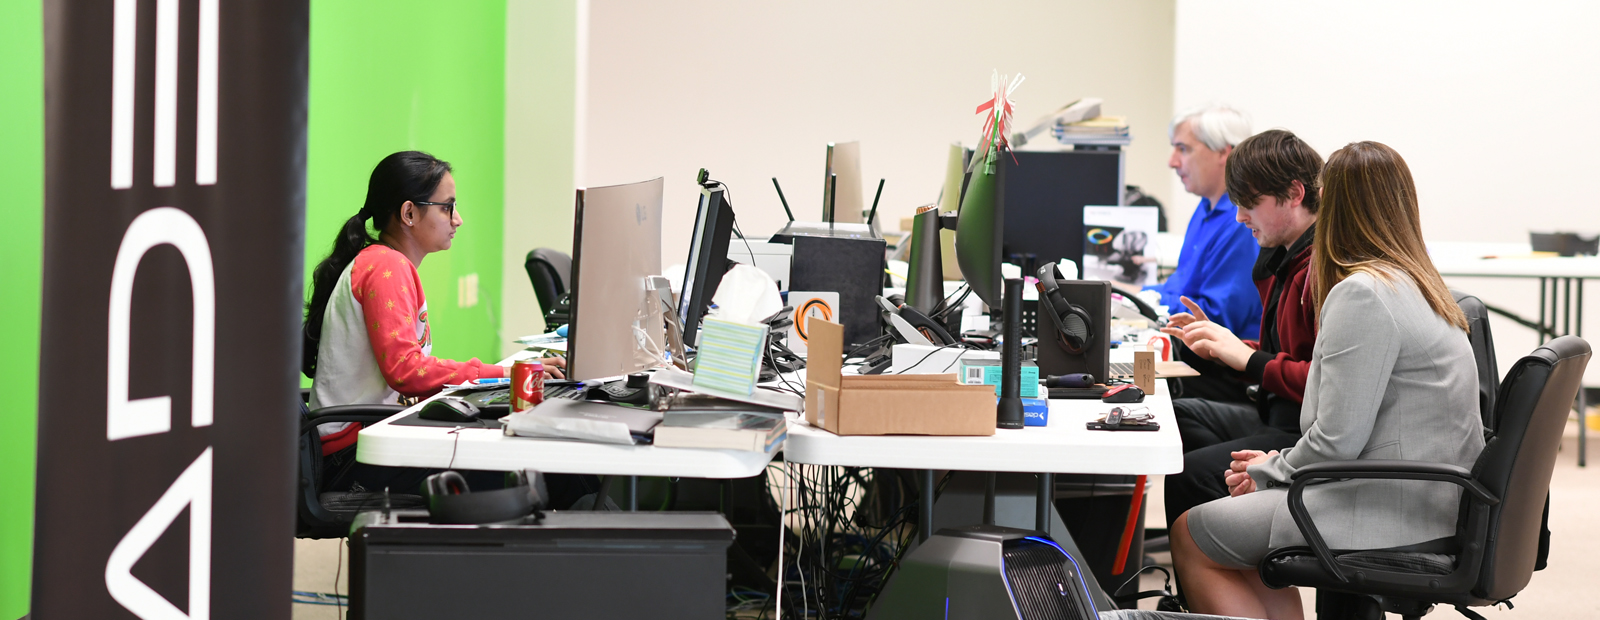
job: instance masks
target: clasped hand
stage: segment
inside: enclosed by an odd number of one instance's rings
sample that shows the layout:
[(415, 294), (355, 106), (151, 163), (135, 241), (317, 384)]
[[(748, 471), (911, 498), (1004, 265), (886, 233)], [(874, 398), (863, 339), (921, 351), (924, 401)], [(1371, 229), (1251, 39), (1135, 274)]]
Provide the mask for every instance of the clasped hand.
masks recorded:
[(1180, 339), (1191, 350), (1205, 359), (1222, 363), (1238, 371), (1244, 371), (1254, 349), (1247, 345), (1229, 330), (1210, 321), (1204, 311), (1188, 297), (1183, 296), (1179, 299), (1191, 312), (1177, 313), (1168, 318), (1167, 326), (1162, 328), (1162, 332)]
[(1233, 451), (1230, 456), (1234, 459), (1229, 469), (1225, 471), (1225, 479), (1230, 495), (1235, 497), (1252, 492), (1257, 489), (1254, 481), (1247, 471), (1250, 466), (1263, 463), (1272, 456), (1278, 454), (1278, 451), (1264, 452), (1253, 450)]

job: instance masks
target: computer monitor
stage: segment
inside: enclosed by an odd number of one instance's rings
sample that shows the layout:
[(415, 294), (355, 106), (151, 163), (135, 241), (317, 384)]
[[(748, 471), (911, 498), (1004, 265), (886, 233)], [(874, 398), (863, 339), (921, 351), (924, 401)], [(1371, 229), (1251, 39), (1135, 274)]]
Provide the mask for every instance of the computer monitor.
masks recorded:
[(698, 328), (716, 292), (721, 279), (726, 270), (733, 227), (734, 213), (727, 199), (726, 188), (719, 184), (701, 188), (698, 213), (679, 300), (678, 313), (683, 325), (683, 337), (685, 345), (696, 346)]
[(1008, 157), (1002, 159), (1006, 219), (1004, 223), (1002, 255), (1009, 262), (1014, 255), (1034, 255), (1037, 265), (1054, 263), (1065, 257), (1077, 263), (1082, 271), (1085, 233), (1083, 222), (1083, 210), (1086, 205), (1122, 205), (1122, 154), (1117, 151), (1015, 151), (1015, 161)]
[[(661, 178), (637, 183), (577, 190), (571, 285), (572, 318), (568, 334), (568, 377), (580, 380), (617, 376), (642, 371), (655, 363), (635, 354), (637, 340), (634, 325), (646, 303), (646, 277), (661, 274), (661, 222), (664, 184)], [(656, 343), (663, 343), (662, 321), (640, 321), (641, 326)]]
[[(1084, 253), (1083, 208), (1087, 205), (1116, 205), (1122, 202), (1123, 157), (1120, 151), (1073, 151), (1012, 151), (997, 160), (995, 200), (991, 210), (969, 220), (965, 207), (960, 215), (957, 236), (957, 257), (963, 276), (984, 302), (996, 307), (1001, 285), (998, 262), (1013, 262), (1025, 268), (1071, 259), (1081, 267)], [(964, 197), (973, 178), (969, 172), (963, 182), (962, 193)], [(1021, 257), (1032, 258), (1032, 265), (1023, 265)]]

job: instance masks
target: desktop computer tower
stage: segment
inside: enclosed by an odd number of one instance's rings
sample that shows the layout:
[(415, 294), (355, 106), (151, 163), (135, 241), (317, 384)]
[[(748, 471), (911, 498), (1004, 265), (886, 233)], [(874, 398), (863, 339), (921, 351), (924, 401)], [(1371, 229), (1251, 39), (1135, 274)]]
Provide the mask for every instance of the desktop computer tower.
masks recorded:
[(498, 525), (431, 525), (426, 510), (392, 510), (359, 514), (351, 532), (350, 618), (393, 620), (452, 618), (496, 619), (551, 618), (723, 618), (727, 585), (726, 556), (734, 531), (720, 514), (697, 512), (654, 513), (553, 511), (537, 523)]
[(870, 620), (910, 620), (914, 619), (977, 620), (1013, 619), (1098, 620), (1098, 607), (1089, 594), (1088, 579), (1079, 567), (1079, 562), (1042, 532), (988, 524), (942, 529), (907, 555), (866, 616)]

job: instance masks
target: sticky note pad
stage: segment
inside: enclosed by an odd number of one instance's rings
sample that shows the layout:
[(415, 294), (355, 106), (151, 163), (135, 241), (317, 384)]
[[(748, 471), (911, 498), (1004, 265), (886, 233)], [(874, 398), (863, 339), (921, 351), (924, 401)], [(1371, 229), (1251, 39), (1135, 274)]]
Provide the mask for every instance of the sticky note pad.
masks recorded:
[(708, 318), (703, 321), (693, 381), (693, 385), (698, 388), (748, 395), (753, 393), (759, 375), (760, 363), (767, 333), (766, 326), (737, 323), (718, 319)]

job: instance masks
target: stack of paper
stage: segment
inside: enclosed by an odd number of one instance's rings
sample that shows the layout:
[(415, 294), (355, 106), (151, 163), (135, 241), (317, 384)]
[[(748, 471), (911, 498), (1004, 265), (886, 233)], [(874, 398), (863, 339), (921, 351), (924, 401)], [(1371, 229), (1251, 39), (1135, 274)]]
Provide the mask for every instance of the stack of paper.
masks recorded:
[(1131, 142), (1129, 128), (1125, 117), (1117, 116), (1098, 116), (1085, 120), (1056, 126), (1052, 130), (1058, 141), (1063, 144), (1110, 144), (1125, 145)]

